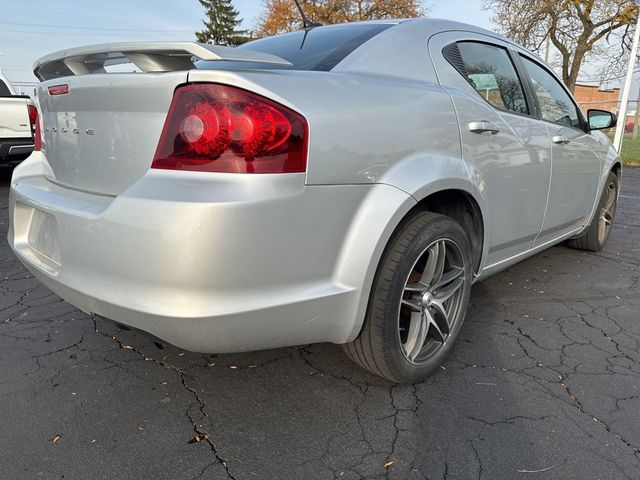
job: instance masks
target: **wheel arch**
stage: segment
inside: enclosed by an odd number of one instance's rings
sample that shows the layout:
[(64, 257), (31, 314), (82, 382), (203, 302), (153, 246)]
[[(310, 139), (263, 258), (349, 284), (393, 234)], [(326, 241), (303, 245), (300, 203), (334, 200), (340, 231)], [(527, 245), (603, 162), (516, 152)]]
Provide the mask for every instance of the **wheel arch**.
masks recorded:
[(411, 211), (427, 211), (444, 215), (451, 218), (460, 224), (469, 237), (472, 254), (474, 274), (478, 274), (482, 263), (485, 241), (485, 225), (481, 207), (472, 194), (467, 191), (460, 189), (444, 189), (433, 193), (419, 200), (417, 204)]
[[(487, 250), (488, 227), (483, 198), (466, 179), (448, 178), (426, 185), (414, 192), (408, 192), (398, 187), (387, 186), (384, 202), (377, 194), (361, 208), (362, 218), (352, 226), (352, 233), (342, 252), (342, 256), (335, 273), (340, 282), (347, 285), (357, 285), (360, 290), (355, 308), (355, 318), (349, 322), (349, 333), (342, 337), (341, 343), (351, 342), (359, 333), (363, 325), (374, 279), (384, 253), (395, 234), (407, 218), (417, 211), (429, 211), (448, 216), (459, 222), (465, 230), (470, 233), (475, 273), (480, 273)], [(362, 260), (362, 245), (368, 245), (367, 265), (354, 266), (353, 257)], [(371, 231), (372, 223), (377, 225)], [(358, 254), (354, 253), (357, 248)]]
[(612, 166), (610, 171), (614, 173), (615, 173), (619, 180), (621, 179), (622, 167), (622, 165), (620, 161), (616, 161)]

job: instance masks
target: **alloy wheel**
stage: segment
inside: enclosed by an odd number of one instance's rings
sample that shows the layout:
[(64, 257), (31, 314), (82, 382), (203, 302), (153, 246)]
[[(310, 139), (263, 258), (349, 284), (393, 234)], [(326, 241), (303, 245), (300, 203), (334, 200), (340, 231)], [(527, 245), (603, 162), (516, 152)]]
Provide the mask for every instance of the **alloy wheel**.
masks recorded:
[(417, 365), (425, 363), (442, 349), (460, 321), (463, 311), (463, 288), (465, 280), (465, 269), (464, 258), (458, 245), (450, 239), (439, 239), (428, 246), (417, 259), (406, 280), (400, 305), (398, 323), (398, 331), (403, 354), (408, 361)]
[(615, 182), (609, 182), (606, 188), (605, 195), (606, 199), (603, 208), (601, 206), (598, 227), (598, 239), (600, 243), (604, 243), (607, 238), (611, 228), (616, 209), (617, 189)]

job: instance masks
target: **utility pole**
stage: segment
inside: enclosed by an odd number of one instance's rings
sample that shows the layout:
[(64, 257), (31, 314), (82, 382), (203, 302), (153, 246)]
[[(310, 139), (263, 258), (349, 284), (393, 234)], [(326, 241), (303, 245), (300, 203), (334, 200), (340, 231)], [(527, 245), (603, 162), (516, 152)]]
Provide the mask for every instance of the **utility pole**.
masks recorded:
[(628, 104), (635, 66), (637, 60), (638, 46), (640, 39), (640, 6), (637, 16), (637, 20), (627, 73), (623, 89), (621, 103), (618, 117), (618, 123), (616, 128), (613, 146), (619, 153), (621, 150), (623, 137), (626, 123), (627, 102)]
[(640, 87), (639, 89), (636, 100), (635, 112), (634, 121), (633, 132), (633, 136), (634, 138), (638, 138), (639, 129), (640, 121)]

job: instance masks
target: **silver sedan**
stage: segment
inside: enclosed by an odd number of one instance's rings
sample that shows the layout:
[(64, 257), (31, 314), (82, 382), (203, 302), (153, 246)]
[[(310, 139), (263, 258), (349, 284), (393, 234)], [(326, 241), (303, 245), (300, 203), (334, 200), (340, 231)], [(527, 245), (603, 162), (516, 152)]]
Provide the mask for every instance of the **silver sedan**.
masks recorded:
[[(9, 243), (17, 256), (47, 287), (81, 310), (147, 331), (188, 350), (204, 352), (243, 351), (321, 342), (344, 344), (347, 355), (362, 366), (394, 382), (418, 382), (440, 365), (463, 324), (472, 284), (560, 242), (592, 252), (604, 248), (614, 217), (621, 175), (621, 161), (601, 129), (615, 126), (615, 115), (594, 109), (583, 115), (568, 90), (538, 57), (497, 34), (467, 25), (438, 20), (419, 19), (324, 26), (260, 40), (236, 48), (190, 43), (126, 43), (88, 46), (54, 53), (37, 61), (39, 113), (35, 152), (14, 171), (11, 186)], [(114, 66), (121, 63), (133, 64), (128, 70)]]

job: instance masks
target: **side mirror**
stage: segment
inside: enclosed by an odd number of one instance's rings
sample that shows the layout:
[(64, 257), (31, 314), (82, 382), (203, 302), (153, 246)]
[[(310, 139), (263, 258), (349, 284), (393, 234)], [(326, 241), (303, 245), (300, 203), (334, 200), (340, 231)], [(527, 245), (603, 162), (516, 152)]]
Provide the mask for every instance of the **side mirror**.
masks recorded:
[(592, 130), (599, 130), (616, 127), (617, 122), (617, 117), (614, 113), (604, 110), (590, 109), (587, 113), (589, 129)]

